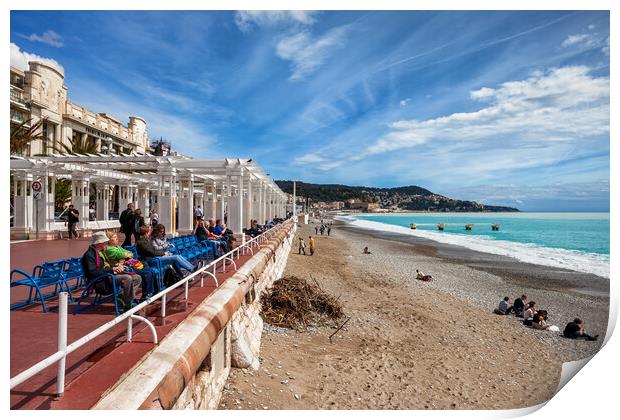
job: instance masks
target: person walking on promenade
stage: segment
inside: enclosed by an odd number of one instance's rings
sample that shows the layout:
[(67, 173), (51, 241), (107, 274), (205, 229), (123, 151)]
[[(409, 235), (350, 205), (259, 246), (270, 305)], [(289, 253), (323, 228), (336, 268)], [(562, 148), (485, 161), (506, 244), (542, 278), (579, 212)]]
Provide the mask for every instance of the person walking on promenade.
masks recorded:
[(142, 216), (142, 212), (139, 208), (134, 211), (133, 220), (133, 233), (136, 243), (140, 236), (140, 231), (142, 226), (145, 226), (145, 222), (143, 217)]
[(79, 221), (79, 211), (73, 207), (72, 203), (68, 208), (68, 214), (67, 218), (68, 230), (69, 239), (71, 239), (74, 234), (76, 239), (79, 237), (78, 233), (76, 229), (76, 226)]
[[(123, 274), (124, 266), (105, 268), (104, 260), (100, 256), (99, 252), (104, 250), (107, 246), (109, 239), (103, 231), (93, 233), (92, 243), (82, 257), (82, 266), (85, 277), (90, 280), (105, 274), (114, 275), (116, 286), (122, 288), (122, 301), (119, 308), (121, 312), (132, 308), (135, 304), (135, 289), (141, 284), (141, 279), (139, 275), (135, 274)], [(102, 279), (102, 282), (108, 282), (112, 278)], [(110, 291), (111, 287), (105, 289)]]
[(318, 226), (315, 226), (315, 234), (318, 235), (318, 228), (319, 230)]
[(119, 217), (119, 221), (121, 225), (120, 232), (124, 233), (125, 237), (122, 245), (123, 247), (131, 245), (131, 236), (133, 233), (133, 210), (134, 208), (133, 203), (129, 203), (126, 209), (121, 213)]
[(309, 244), (310, 256), (312, 256), (314, 255), (315, 245), (314, 238), (313, 240), (312, 236), (309, 236)]
[(300, 237), (299, 242), (299, 255), (301, 255), (302, 251), (304, 255), (306, 255), (305, 250), (305, 243), (302, 237), (301, 239)]
[(327, 228), (327, 234), (329, 237), (331, 232), (331, 228), (329, 225)]

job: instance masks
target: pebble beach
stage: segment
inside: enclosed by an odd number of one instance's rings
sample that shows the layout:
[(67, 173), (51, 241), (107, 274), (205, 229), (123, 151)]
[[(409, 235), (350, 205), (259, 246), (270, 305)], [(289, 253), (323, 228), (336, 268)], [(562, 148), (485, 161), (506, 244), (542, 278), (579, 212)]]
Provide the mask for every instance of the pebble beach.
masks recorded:
[[(220, 404), (222, 409), (507, 409), (533, 406), (552, 398), (559, 382), (562, 363), (591, 356), (600, 348), (606, 329), (609, 306), (609, 280), (596, 276), (523, 263), (504, 257), (479, 253), (430, 241), (354, 229), (335, 220), (331, 234), (316, 237), (313, 224), (300, 226), (294, 244), (302, 237), (314, 236), (317, 250), (314, 256), (298, 255), (294, 246), (284, 274), (316, 279), (327, 292), (339, 297), (349, 322), (329, 341), (333, 328), (321, 327), (301, 332), (265, 326), (261, 346), (261, 366), (258, 371), (233, 369)], [(550, 314), (549, 323), (562, 328), (575, 317), (584, 318), (589, 334), (600, 334), (599, 341), (568, 340), (553, 332), (534, 330), (524, 326), (518, 317), (493, 315), (493, 310), (505, 295), (513, 299), (524, 293)], [(432, 282), (422, 282), (415, 279), (416, 268), (433, 276)], [(361, 250), (367, 246), (372, 254), (364, 255)]]

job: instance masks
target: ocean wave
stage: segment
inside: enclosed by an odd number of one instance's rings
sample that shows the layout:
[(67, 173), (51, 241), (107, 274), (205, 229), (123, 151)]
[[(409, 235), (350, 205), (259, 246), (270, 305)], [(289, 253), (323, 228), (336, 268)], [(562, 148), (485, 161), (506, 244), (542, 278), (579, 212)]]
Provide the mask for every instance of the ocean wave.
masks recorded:
[(476, 251), (511, 257), (523, 262), (565, 269), (594, 274), (602, 277), (609, 278), (610, 268), (610, 261), (609, 256), (572, 250), (543, 247), (535, 244), (520, 243), (503, 240), (497, 240), (482, 236), (453, 234), (422, 230), (414, 230), (404, 227), (356, 218), (349, 216), (337, 216), (336, 219), (343, 221), (353, 226), (371, 230), (377, 230), (424, 238), (443, 243), (460, 246)]

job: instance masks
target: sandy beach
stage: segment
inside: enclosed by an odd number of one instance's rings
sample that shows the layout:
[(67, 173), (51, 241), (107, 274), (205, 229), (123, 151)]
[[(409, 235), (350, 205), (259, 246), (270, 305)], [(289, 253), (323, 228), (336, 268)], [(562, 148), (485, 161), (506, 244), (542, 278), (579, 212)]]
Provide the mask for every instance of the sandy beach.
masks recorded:
[[(317, 328), (305, 333), (265, 326), (261, 347), (261, 368), (257, 371), (233, 369), (220, 404), (220, 409), (510, 409), (536, 405), (552, 397), (559, 381), (562, 362), (591, 356), (600, 348), (606, 328), (609, 304), (609, 280), (591, 275), (522, 263), (509, 258), (475, 252), (426, 240), (364, 232), (335, 221), (331, 236), (317, 236), (315, 256), (298, 255), (295, 248), (289, 259), (285, 274), (317, 279), (325, 290), (340, 298), (350, 322), (329, 341), (333, 328)], [(522, 325), (518, 317), (493, 315), (492, 311), (503, 296), (517, 297), (524, 293), (539, 307), (550, 312), (549, 322), (562, 328), (567, 322), (578, 316), (585, 320), (587, 332), (601, 335), (598, 342), (568, 340), (553, 332), (533, 330)], [(415, 280), (415, 269), (434, 275), (432, 283)], [(300, 227), (297, 236), (314, 236), (314, 224)], [(362, 255), (363, 246), (368, 246), (373, 254)]]

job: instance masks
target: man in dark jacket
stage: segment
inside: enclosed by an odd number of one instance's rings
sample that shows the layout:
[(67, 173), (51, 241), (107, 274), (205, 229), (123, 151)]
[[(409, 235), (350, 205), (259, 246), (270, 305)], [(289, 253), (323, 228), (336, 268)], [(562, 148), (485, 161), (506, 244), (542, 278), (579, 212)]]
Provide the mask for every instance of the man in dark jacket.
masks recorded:
[(68, 208), (68, 212), (67, 218), (69, 239), (72, 239), (72, 236), (75, 235), (76, 240), (79, 236), (76, 229), (76, 226), (79, 221), (79, 211), (71, 204)]
[[(118, 308), (122, 311), (129, 309), (135, 305), (135, 289), (141, 284), (141, 279), (139, 275), (135, 274), (123, 274), (123, 267), (114, 267), (110, 270), (105, 268), (104, 261), (99, 252), (105, 249), (109, 240), (104, 232), (100, 231), (94, 233), (92, 239), (94, 240), (85, 253), (82, 258), (82, 265), (84, 273), (87, 279), (90, 280), (105, 274), (114, 274), (116, 286), (122, 288), (124, 307)], [(109, 281), (109, 279), (102, 279), (102, 281)]]
[(125, 235), (124, 241), (122, 244), (123, 247), (131, 245), (131, 237), (134, 232), (134, 216), (133, 211), (134, 207), (133, 203), (129, 203), (126, 209), (121, 213), (119, 217), (119, 221), (121, 225), (120, 231)]

